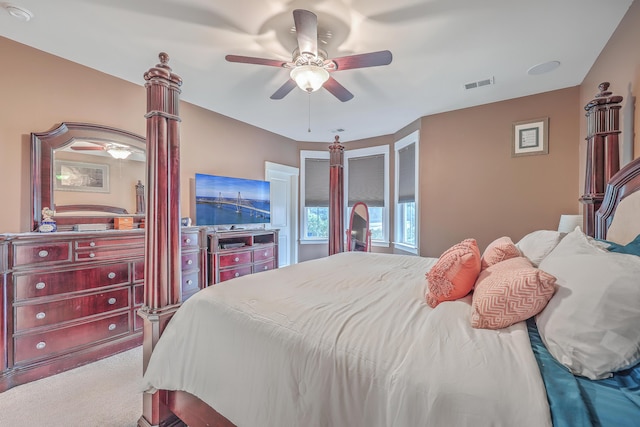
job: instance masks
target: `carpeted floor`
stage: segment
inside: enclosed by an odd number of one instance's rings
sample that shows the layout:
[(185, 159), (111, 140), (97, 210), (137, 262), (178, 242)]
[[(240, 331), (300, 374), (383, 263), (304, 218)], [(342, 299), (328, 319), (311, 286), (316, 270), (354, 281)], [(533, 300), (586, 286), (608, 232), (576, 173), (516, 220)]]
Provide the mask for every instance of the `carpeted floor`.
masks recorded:
[(142, 394), (138, 391), (142, 373), (142, 346), (90, 364), (43, 379), (18, 386), (0, 394), (0, 426), (15, 427), (29, 426), (74, 427), (134, 427), (142, 413)]

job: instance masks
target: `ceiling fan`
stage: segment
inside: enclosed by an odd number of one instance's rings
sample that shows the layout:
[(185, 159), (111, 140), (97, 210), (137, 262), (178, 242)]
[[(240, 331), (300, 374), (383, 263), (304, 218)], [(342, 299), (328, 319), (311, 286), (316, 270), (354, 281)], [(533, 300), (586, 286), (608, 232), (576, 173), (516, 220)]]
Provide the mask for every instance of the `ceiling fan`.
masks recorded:
[(71, 150), (78, 151), (105, 151), (113, 157), (117, 159), (126, 159), (130, 155), (135, 152), (140, 152), (140, 150), (133, 149), (129, 146), (118, 144), (112, 143), (108, 143), (104, 145), (90, 141), (85, 141), (94, 145), (78, 145), (74, 144), (69, 147)]
[(230, 62), (253, 64), (286, 68), (290, 70), (290, 77), (270, 98), (276, 100), (283, 98), (297, 86), (310, 93), (323, 87), (341, 101), (346, 102), (355, 96), (329, 75), (330, 72), (352, 69), (386, 65), (390, 64), (392, 60), (392, 53), (387, 50), (330, 59), (325, 51), (318, 49), (318, 29), (317, 16), (308, 10), (296, 9), (293, 14), (298, 46), (293, 53), (291, 62), (235, 55), (228, 55), (224, 58)]

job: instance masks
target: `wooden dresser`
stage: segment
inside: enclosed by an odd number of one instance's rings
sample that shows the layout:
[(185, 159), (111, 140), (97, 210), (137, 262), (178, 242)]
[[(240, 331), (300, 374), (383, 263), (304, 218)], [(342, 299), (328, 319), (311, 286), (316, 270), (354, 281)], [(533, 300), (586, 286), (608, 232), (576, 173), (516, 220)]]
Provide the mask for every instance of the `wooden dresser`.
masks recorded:
[(209, 283), (214, 284), (237, 277), (278, 268), (278, 230), (259, 230), (213, 231), (207, 232), (210, 271), (209, 272)]
[[(0, 238), (0, 271), (2, 275), (2, 330), (0, 334), (3, 359), (0, 377), (0, 392), (19, 384), (48, 376), (126, 350), (142, 343), (142, 323), (135, 312), (142, 306), (144, 290), (144, 229), (94, 232), (72, 232), (7, 234)], [(194, 227), (182, 229), (183, 301), (205, 285), (206, 271), (205, 267), (206, 246), (201, 245), (200, 229)]]

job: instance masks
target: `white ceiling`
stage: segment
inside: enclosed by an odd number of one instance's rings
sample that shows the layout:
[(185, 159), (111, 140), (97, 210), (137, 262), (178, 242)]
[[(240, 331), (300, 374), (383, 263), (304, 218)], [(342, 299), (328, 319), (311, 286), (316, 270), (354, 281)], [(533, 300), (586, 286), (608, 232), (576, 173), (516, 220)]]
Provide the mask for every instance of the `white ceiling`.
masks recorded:
[[(418, 118), (427, 115), (579, 85), (631, 4), (633, 0), (393, 0), (71, 0), (13, 0), (13, 4), (28, 9), (35, 16), (28, 22), (21, 22), (0, 9), (0, 35), (140, 85), (144, 84), (143, 73), (158, 62), (158, 52), (168, 52), (173, 71), (184, 79), (182, 100), (298, 141), (332, 141), (337, 128), (343, 142), (394, 133)], [(295, 44), (292, 9), (309, 9), (318, 15), (319, 34), (332, 33), (325, 46), (330, 58), (389, 49), (394, 55), (389, 66), (338, 71), (331, 75), (356, 96), (343, 104), (324, 89), (309, 95), (297, 88), (282, 100), (268, 99), (288, 78), (287, 69), (226, 62), (226, 53), (289, 61)], [(542, 75), (527, 75), (529, 67), (549, 61), (560, 61), (560, 68)], [(496, 84), (464, 91), (466, 83), (492, 78)]]

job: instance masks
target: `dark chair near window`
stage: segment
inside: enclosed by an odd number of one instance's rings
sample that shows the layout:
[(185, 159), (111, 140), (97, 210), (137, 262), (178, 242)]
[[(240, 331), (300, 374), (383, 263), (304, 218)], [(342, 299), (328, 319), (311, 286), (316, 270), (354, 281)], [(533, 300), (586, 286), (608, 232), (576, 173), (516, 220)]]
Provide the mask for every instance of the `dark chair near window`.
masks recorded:
[(356, 251), (371, 252), (371, 232), (369, 228), (369, 221), (368, 208), (366, 204), (362, 202), (356, 202), (352, 208), (349, 225), (349, 227), (346, 231), (347, 239), (346, 251)]

